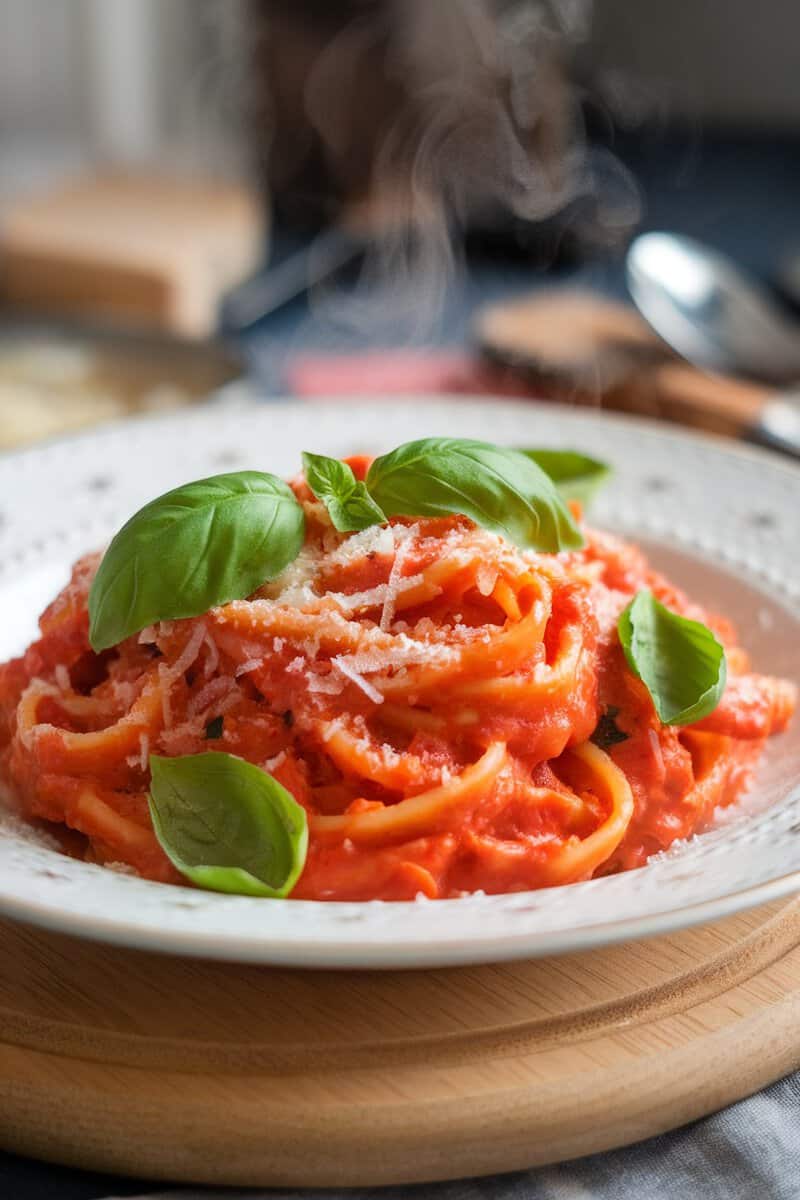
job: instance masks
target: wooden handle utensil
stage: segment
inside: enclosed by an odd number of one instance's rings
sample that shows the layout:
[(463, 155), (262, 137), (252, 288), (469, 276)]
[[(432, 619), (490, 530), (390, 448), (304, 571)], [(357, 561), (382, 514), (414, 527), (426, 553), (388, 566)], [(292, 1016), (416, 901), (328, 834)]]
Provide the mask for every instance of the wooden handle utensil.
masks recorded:
[(775, 404), (777, 393), (764, 385), (700, 371), (682, 360), (662, 343), (633, 308), (589, 293), (544, 290), (529, 298), (483, 310), (476, 324), (477, 339), (484, 355), (495, 365), (520, 374), (554, 398), (665, 419), (731, 436), (758, 438), (767, 408)]

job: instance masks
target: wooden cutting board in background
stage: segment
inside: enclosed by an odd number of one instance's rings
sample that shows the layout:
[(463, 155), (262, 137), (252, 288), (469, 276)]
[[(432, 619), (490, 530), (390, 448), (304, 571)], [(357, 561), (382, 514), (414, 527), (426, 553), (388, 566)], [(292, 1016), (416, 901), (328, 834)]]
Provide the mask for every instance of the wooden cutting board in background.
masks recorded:
[(360, 1186), (462, 1177), (514, 1170), (601, 1151), (663, 1132), (731, 1103), (800, 1066), (800, 901), (793, 899), (675, 935), (555, 958), (471, 968), (396, 972), (297, 971), (182, 959), (92, 943), (0, 921), (0, 1147), (73, 1166), (162, 1179), (243, 1186)]
[(75, 178), (35, 194), (26, 194), (6, 206), (0, 222), (0, 299), (12, 310), (69, 316), (134, 329), (159, 330), (187, 338), (207, 338), (216, 330), (222, 296), (254, 271), (265, 254), (266, 221), (264, 205), (252, 188), (232, 182), (128, 173), (106, 173)]
[(773, 397), (770, 389), (758, 384), (701, 371), (677, 358), (653, 332), (633, 308), (589, 292), (542, 290), (527, 298), (490, 307), (479, 314), (474, 333), (482, 353), (494, 367), (528, 383), (542, 393), (556, 399), (665, 419), (713, 432), (742, 437), (752, 434), (763, 406)]

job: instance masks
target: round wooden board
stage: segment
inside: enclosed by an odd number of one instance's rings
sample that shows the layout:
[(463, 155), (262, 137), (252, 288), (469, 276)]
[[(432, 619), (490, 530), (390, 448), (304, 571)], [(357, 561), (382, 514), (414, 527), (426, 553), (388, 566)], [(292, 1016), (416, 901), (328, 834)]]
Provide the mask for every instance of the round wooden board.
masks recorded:
[(800, 899), (674, 935), (560, 958), (483, 967), (411, 972), (301, 972), (186, 960), (108, 947), (0, 922), (0, 1142), (7, 1149), (67, 1164), (166, 1179), (238, 1185), (360, 1185), (420, 1181), (507, 1171), (604, 1150), (656, 1134), (726, 1105), (800, 1065)]

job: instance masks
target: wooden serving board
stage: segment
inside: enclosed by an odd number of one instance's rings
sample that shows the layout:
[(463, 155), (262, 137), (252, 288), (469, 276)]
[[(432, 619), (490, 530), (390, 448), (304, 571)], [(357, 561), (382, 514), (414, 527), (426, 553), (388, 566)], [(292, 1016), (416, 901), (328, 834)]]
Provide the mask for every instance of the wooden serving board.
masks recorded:
[(676, 935), (558, 958), (485, 967), (403, 972), (303, 972), (186, 960), (99, 945), (0, 922), (0, 1144), (7, 1149), (76, 1166), (166, 1179), (238, 1185), (362, 1185), (418, 1181), (508, 1171), (616, 1147), (675, 1127), (753, 1092), (800, 1064), (800, 901), (794, 899)]

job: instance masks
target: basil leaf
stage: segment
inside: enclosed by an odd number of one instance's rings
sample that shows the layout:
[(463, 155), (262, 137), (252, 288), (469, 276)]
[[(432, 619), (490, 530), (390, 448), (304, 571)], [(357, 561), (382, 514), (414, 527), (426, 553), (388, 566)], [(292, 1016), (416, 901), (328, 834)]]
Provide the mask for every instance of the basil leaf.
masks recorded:
[(436, 516), (458, 513), (468, 516), (479, 525), (508, 539), (519, 547), (552, 553), (581, 547), (584, 539), (549, 476), (522, 452), (471, 439), (429, 438), (407, 443), (372, 462), (367, 478), (367, 489), (387, 515)]
[(521, 451), (536, 463), (553, 481), (562, 497), (566, 500), (578, 501), (584, 508), (588, 508), (596, 492), (612, 473), (611, 468), (603, 462), (573, 450), (535, 449), (528, 449)]
[(304, 452), (302, 456), (306, 481), (317, 499), (325, 504), (334, 526), (340, 532), (360, 531), (373, 525), (386, 523), (386, 516), (371, 497), (363, 482), (357, 481), (350, 466), (335, 458)]
[(619, 636), (629, 667), (647, 686), (662, 724), (687, 725), (700, 720), (715, 709), (724, 691), (726, 680), (726, 661), (723, 647), (705, 625), (673, 613), (658, 601), (649, 590), (641, 590), (621, 614), (618, 623)]
[(209, 890), (255, 896), (284, 897), (290, 893), (304, 866), (308, 840), (306, 812), (272, 776), (243, 759), (221, 752), (209, 752), (179, 757), (150, 756), (151, 784), (149, 799), (150, 814), (158, 841), (175, 867), (192, 882)]
[(298, 554), (304, 539), (304, 513), (289, 486), (273, 475), (251, 471), (219, 475), (184, 485), (151, 502), (134, 515), (114, 537), (100, 565), (89, 594), (90, 642), (96, 652), (112, 646), (156, 621), (196, 616), (219, 604), (248, 596), (267, 580), (279, 574)]

